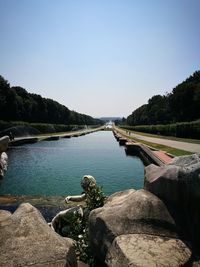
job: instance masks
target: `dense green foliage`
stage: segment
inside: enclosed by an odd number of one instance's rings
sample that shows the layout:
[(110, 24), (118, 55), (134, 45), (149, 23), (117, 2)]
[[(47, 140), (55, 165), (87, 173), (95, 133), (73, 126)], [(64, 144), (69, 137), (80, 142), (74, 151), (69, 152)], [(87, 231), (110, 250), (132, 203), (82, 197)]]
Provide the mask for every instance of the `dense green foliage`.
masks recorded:
[(10, 87), (9, 83), (0, 75), (0, 119), (6, 121), (19, 121), (43, 123), (63, 124), (70, 125), (68, 124), (85, 125), (90, 125), (99, 124), (102, 122), (87, 115), (81, 114), (74, 111), (71, 111), (66, 107), (51, 99), (44, 98), (39, 95), (35, 94), (28, 93), (24, 88), (18, 86), (14, 87)]
[(105, 196), (102, 190), (102, 188), (91, 182), (88, 186), (86, 196), (86, 205), (83, 209), (83, 216), (82, 216), (77, 212), (73, 212), (75, 213), (71, 215), (69, 219), (70, 219), (67, 223), (66, 231), (64, 235), (63, 236), (69, 237), (75, 240), (76, 242), (76, 253), (78, 258), (82, 261), (86, 263), (91, 267), (96, 266), (94, 257), (93, 256), (91, 245), (90, 246), (88, 235), (88, 222), (89, 214), (93, 209), (98, 208), (103, 206), (105, 201)]
[(179, 137), (184, 138), (194, 138), (199, 139), (200, 137), (200, 120), (196, 120), (198, 121), (186, 122), (178, 123), (162, 125), (149, 125), (129, 126), (121, 126), (122, 128), (131, 130), (136, 131), (154, 134), (159, 134), (163, 135)]
[(196, 71), (195, 73), (183, 82), (175, 87), (172, 92), (165, 95), (156, 95), (149, 99), (148, 104), (143, 105), (134, 111), (128, 116), (126, 121), (127, 125), (146, 125), (165, 124), (169, 124), (179, 122), (188, 122), (200, 119), (200, 71)]
[[(34, 132), (31, 132), (31, 131), (30, 127), (37, 130), (35, 134), (39, 134), (63, 132), (80, 130), (85, 129), (86, 126), (84, 125), (71, 125), (57, 124), (37, 123), (31, 123), (19, 121), (1, 121), (0, 119), (0, 136), (4, 135), (5, 134), (11, 130), (15, 136), (19, 136), (21, 135), (17, 134), (17, 128), (19, 131), (21, 126), (22, 128), (22, 136), (23, 134), (23, 130), (25, 126), (26, 132), (29, 128), (30, 130), (30, 135), (34, 135)], [(99, 126), (100, 125), (90, 125), (86, 128), (95, 128)]]

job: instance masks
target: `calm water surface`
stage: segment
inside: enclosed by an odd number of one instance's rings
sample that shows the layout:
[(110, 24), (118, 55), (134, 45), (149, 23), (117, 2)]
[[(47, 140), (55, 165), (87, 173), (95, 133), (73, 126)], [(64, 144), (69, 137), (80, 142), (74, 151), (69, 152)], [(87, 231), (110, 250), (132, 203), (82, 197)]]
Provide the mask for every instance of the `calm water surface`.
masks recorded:
[(144, 168), (143, 164), (139, 158), (125, 155), (124, 147), (119, 146), (112, 133), (108, 131), (101, 131), (77, 138), (63, 139), (56, 141), (43, 141), (33, 144), (29, 144), (19, 147), (13, 148), (8, 151), (9, 163), (8, 170), (2, 181), (0, 181), (0, 194), (25, 195), (67, 195), (80, 194), (82, 191), (80, 184), (80, 180), (82, 176), (88, 174), (92, 175), (96, 178), (98, 185), (102, 186), (104, 192), (108, 195), (118, 191), (130, 188), (137, 189), (143, 187)]

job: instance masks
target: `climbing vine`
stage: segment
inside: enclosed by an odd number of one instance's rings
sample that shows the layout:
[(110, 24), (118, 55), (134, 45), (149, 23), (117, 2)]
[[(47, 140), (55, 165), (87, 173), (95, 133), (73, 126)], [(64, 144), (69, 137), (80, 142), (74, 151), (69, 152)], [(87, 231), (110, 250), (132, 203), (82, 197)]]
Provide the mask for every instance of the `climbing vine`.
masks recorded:
[(102, 190), (102, 188), (93, 183), (90, 183), (87, 188), (86, 197), (86, 204), (83, 208), (83, 217), (81, 214), (76, 211), (74, 211), (72, 215), (68, 219), (62, 235), (73, 239), (76, 241), (76, 250), (77, 258), (82, 261), (88, 264), (88, 266), (93, 267), (95, 266), (95, 262), (89, 241), (88, 234), (88, 224), (89, 214), (92, 210), (103, 206), (105, 201), (105, 196)]

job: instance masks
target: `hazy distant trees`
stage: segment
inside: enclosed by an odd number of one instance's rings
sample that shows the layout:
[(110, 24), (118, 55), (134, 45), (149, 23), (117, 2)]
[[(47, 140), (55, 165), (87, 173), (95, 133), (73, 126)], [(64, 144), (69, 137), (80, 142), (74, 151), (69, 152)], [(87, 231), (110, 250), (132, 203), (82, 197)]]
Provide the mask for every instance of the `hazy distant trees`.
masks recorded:
[(74, 111), (70, 111), (68, 108), (51, 99), (47, 99), (40, 96), (40, 95), (28, 93), (24, 88), (18, 86), (10, 87), (10, 84), (0, 75), (0, 119), (7, 121), (22, 121), (29, 122), (48, 123), (65, 124), (92, 125), (101, 123), (101, 121), (93, 118), (87, 115), (81, 114)]
[(172, 121), (189, 121), (193, 120), (198, 119), (200, 118), (200, 71), (197, 71), (191, 76), (183, 82), (173, 89), (172, 93), (169, 96), (169, 106), (172, 113)]
[(143, 125), (160, 124), (164, 124), (178, 122), (182, 122), (196, 120), (200, 118), (200, 71), (196, 71), (195, 73), (183, 82), (175, 87), (172, 92), (163, 96), (159, 95), (154, 96), (148, 100), (148, 104), (143, 105), (132, 112), (132, 114), (127, 117), (127, 125)]

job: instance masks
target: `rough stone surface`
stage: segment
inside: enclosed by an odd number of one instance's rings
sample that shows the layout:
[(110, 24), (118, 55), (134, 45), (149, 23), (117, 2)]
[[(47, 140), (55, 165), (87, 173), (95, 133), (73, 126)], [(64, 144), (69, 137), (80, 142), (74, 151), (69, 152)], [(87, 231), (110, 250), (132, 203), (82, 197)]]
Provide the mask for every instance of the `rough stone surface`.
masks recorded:
[(179, 157), (175, 157), (169, 165), (185, 166), (198, 163), (199, 161), (200, 163), (200, 154), (195, 154), (191, 155), (188, 155)]
[(75, 267), (77, 266), (73, 240), (68, 238), (64, 238), (55, 233), (48, 225), (38, 210), (29, 204), (21, 204), (21, 205), (11, 216), (7, 216), (7, 219), (0, 221), (0, 261), (0, 266), (5, 267), (22, 266), (47, 267)]
[(144, 188), (157, 196), (162, 199), (169, 209), (181, 229), (182, 232), (187, 235), (186, 238), (190, 239), (196, 247), (200, 247), (200, 204), (200, 154), (194, 154), (194, 155), (179, 157), (175, 158), (170, 164), (160, 167), (156, 166), (152, 164), (145, 168), (145, 177)]
[(3, 151), (4, 152), (7, 150), (9, 141), (9, 136), (4, 136), (0, 138), (0, 155)]
[(144, 188), (149, 191), (156, 195), (163, 200), (165, 200), (173, 205), (181, 206), (190, 199), (192, 194), (194, 198), (199, 199), (200, 197), (200, 161), (194, 160), (199, 155), (192, 155), (190, 159), (190, 156), (184, 157), (175, 158), (172, 163), (161, 167), (151, 164), (145, 168), (145, 177)]
[(7, 154), (4, 152), (3, 151), (0, 155), (0, 178), (3, 178), (4, 176), (5, 171), (7, 171), (7, 169), (8, 163), (7, 165), (8, 158)]
[(171, 239), (164, 237), (150, 235), (140, 234), (130, 234), (128, 235), (122, 235), (116, 238), (109, 249), (106, 258), (106, 262), (109, 267), (125, 267), (129, 266), (140, 267), (156, 267), (160, 266), (165, 267), (172, 267), (185, 266), (189, 261), (191, 256), (191, 252), (185, 244), (181, 240), (177, 239)]
[(7, 164), (8, 158), (6, 153), (4, 152), (7, 150), (9, 141), (9, 137), (8, 136), (4, 136), (0, 138), (0, 177), (1, 179), (4, 175), (4, 173), (7, 169)]
[(6, 210), (0, 210), (0, 222), (1, 222), (8, 219), (12, 214), (12, 213)]
[(78, 261), (77, 263), (77, 267), (87, 267), (89, 266), (85, 263), (81, 261)]
[(151, 164), (145, 168), (145, 174), (144, 189), (145, 189), (151, 192), (159, 197), (162, 197), (163, 200), (168, 199), (171, 204), (173, 204), (179, 201), (180, 197), (181, 196), (177, 195), (178, 191), (178, 183), (179, 171), (180, 167), (172, 165), (167, 165), (159, 167), (159, 166), (152, 164)]
[(198, 261), (194, 261), (192, 264), (192, 267), (200, 267), (200, 260), (196, 260)]
[(93, 249), (96, 255), (100, 260), (104, 260), (108, 249), (111, 245), (113, 241), (117, 236), (125, 234), (150, 234), (159, 236), (176, 237), (176, 230), (175, 223), (162, 201), (148, 191), (142, 189), (137, 191), (133, 189), (117, 193), (110, 197), (104, 207), (93, 210), (90, 214), (89, 221), (89, 234)]

